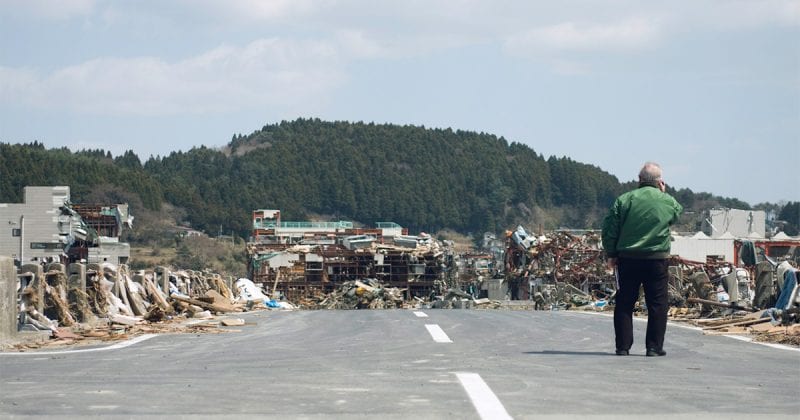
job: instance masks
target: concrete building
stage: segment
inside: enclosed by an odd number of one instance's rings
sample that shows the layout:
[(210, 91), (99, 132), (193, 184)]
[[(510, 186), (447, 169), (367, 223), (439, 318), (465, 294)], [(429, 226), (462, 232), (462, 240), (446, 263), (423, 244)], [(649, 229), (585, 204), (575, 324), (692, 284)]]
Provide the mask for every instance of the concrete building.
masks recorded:
[(79, 216), (63, 212), (62, 209), (69, 200), (70, 188), (66, 186), (46, 187), (33, 187), (29, 186), (24, 188), (24, 202), (19, 204), (11, 203), (0, 203), (0, 255), (11, 257), (24, 263), (46, 261), (60, 261), (71, 241), (70, 234), (73, 224), (79, 223)]
[(129, 244), (119, 242), (118, 235), (122, 224), (115, 221), (128, 218), (126, 205), (113, 205), (99, 208), (98, 217), (90, 216), (88, 222), (82, 218), (81, 213), (70, 205), (70, 190), (68, 186), (29, 186), (24, 188), (24, 203), (0, 203), (0, 256), (8, 256), (21, 263), (62, 262), (85, 260), (90, 263), (110, 262), (114, 264), (127, 263), (130, 253)]

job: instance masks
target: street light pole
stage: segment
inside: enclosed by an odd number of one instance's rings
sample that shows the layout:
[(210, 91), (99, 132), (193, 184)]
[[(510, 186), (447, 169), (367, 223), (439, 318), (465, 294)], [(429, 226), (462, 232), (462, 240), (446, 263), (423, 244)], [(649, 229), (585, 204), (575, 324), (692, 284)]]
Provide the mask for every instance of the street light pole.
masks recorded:
[(24, 223), (24, 215), (21, 215), (20, 218), (20, 246), (19, 244), (20, 249), (19, 253), (20, 265), (21, 267), (24, 263), (24, 234), (25, 230)]

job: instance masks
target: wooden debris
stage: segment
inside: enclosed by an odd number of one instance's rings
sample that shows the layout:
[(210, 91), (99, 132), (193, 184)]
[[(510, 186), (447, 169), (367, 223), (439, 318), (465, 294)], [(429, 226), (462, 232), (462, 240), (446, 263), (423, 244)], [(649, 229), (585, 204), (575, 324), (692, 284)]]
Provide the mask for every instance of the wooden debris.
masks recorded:
[(166, 312), (157, 305), (151, 305), (149, 309), (145, 314), (143, 318), (149, 322), (159, 322), (164, 321), (167, 317)]
[(756, 333), (760, 333), (767, 332), (775, 328), (771, 323), (762, 323), (760, 324), (752, 325), (749, 327), (750, 331)]
[(220, 323), (225, 326), (241, 326), (245, 325), (245, 320), (240, 318), (224, 318), (220, 320)]
[(227, 308), (226, 312), (233, 312), (241, 310), (242, 305), (236, 305), (231, 303), (230, 299), (224, 296), (218, 292), (212, 289), (205, 292), (205, 297), (211, 299), (211, 303), (215, 305), (220, 307)]
[(60, 287), (47, 286), (46, 289), (46, 308), (49, 308), (53, 310), (57, 316), (59, 323), (64, 326), (71, 326), (76, 323), (69, 310), (69, 304), (62, 299), (60, 291)]
[(228, 299), (228, 301), (233, 300), (234, 296), (231, 290), (219, 275), (214, 275), (211, 280), (213, 290), (217, 292), (222, 296)]
[(119, 314), (113, 314), (109, 316), (110, 321), (115, 324), (126, 325), (132, 326), (142, 321), (142, 319), (125, 315)]
[(739, 306), (734, 303), (729, 303), (714, 301), (707, 300), (698, 298), (688, 298), (686, 303), (699, 303), (704, 305), (741, 310), (753, 312), (757, 310), (751, 308)]
[(109, 331), (107, 330), (91, 330), (82, 333), (83, 336), (92, 338), (105, 337), (109, 335)]
[(65, 340), (75, 340), (82, 339), (83, 336), (75, 334), (71, 329), (67, 328), (57, 328), (53, 333), (52, 338), (56, 339)]
[(69, 290), (68, 295), (70, 310), (70, 312), (76, 315), (76, 321), (84, 323), (92, 322), (97, 318), (92, 312), (89, 303), (89, 298), (86, 292), (77, 287), (74, 287)]
[(147, 293), (148, 297), (166, 313), (171, 313), (173, 312), (172, 308), (163, 295), (159, 288), (155, 284), (152, 279), (146, 277), (143, 282), (143, 284)]
[(170, 297), (175, 300), (199, 306), (203, 308), (222, 313), (228, 312), (232, 312), (238, 309), (238, 308), (231, 309), (230, 305), (226, 306), (210, 303), (204, 302), (200, 300), (181, 296), (173, 293)]
[(762, 323), (770, 321), (770, 318), (759, 318), (757, 319), (736, 320), (736, 321), (721, 325), (717, 325), (705, 328), (707, 330), (713, 330), (732, 327), (744, 326)]
[(704, 330), (703, 333), (705, 335), (730, 335), (745, 334), (749, 334), (749, 330), (744, 328), (738, 327), (730, 327), (717, 330)]

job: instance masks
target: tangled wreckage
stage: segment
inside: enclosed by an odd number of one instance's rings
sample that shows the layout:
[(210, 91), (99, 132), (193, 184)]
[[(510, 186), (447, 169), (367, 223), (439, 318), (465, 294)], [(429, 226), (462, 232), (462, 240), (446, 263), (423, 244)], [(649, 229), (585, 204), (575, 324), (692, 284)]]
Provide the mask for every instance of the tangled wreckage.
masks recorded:
[[(556, 231), (533, 236), (522, 227), (506, 232), (500, 253), (490, 249), (478, 254), (457, 254), (450, 243), (437, 241), (429, 235), (409, 236), (407, 230), (391, 222), (378, 223), (375, 228), (355, 228), (351, 222), (281, 222), (279, 210), (255, 210), (253, 214), (253, 235), (247, 246), (250, 278), (274, 297), (280, 297), (306, 308), (386, 308), (424, 306), (437, 308), (498, 307), (504, 302), (527, 303), (507, 306), (536, 309), (585, 309), (602, 310), (613, 308), (616, 287), (613, 273), (607, 269), (599, 235), (597, 231)], [(736, 264), (716, 255), (701, 263), (674, 255), (670, 270), (670, 303), (675, 317), (717, 320), (716, 326), (725, 325), (724, 320), (755, 313), (773, 326), (797, 324), (800, 318), (797, 278), (798, 247), (800, 240), (778, 238), (774, 240), (730, 240)]]
[[(669, 288), (670, 313), (673, 318), (690, 321), (702, 327), (710, 333), (762, 333), (766, 335), (783, 335), (777, 340), (800, 346), (800, 286), (798, 282), (798, 263), (800, 259), (800, 240), (783, 236), (770, 240), (730, 240), (735, 263), (725, 261), (724, 256), (708, 256), (705, 262), (694, 261), (675, 255), (671, 258)], [(591, 231), (579, 232), (559, 231), (546, 235), (533, 236), (520, 226), (514, 231), (507, 232), (504, 279), (508, 285), (510, 298), (534, 300), (536, 309), (566, 309), (577, 308), (599, 310), (613, 308), (616, 289), (614, 275), (606, 268), (599, 233)], [(647, 312), (641, 300), (638, 308), (640, 312)]]
[[(606, 268), (599, 232), (562, 230), (532, 235), (521, 226), (475, 253), (456, 253), (454, 244), (423, 233), (413, 236), (395, 222), (378, 223), (375, 228), (355, 228), (351, 222), (281, 222), (279, 210), (256, 210), (253, 214), (253, 235), (247, 245), (249, 278), (234, 279), (214, 273), (160, 268), (131, 272), (125, 264), (28, 264), (18, 268), (19, 330), (44, 330), (63, 340), (78, 340), (89, 337), (115, 339), (126, 334), (150, 332), (212, 331), (220, 325), (241, 325), (241, 318), (212, 319), (214, 314), (228, 314), (256, 309), (504, 308), (510, 309), (606, 311), (613, 308), (616, 288), (613, 273)], [(731, 240), (733, 261), (713, 255), (700, 262), (673, 255), (670, 270), (670, 316), (702, 327), (707, 334), (754, 334), (768, 341), (800, 345), (800, 288), (797, 281), (800, 239), (780, 237), (773, 239)], [(196, 317), (199, 321), (178, 326), (168, 321)], [(641, 314), (646, 312), (643, 302), (637, 307)]]

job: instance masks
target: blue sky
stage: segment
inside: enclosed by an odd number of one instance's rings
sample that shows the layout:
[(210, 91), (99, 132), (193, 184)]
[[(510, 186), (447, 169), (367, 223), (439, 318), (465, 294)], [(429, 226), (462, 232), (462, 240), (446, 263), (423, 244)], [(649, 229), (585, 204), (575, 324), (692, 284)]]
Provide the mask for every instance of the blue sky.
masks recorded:
[(131, 148), (143, 159), (197, 146), (222, 147), (235, 133), (248, 134), (266, 125), (298, 117), (415, 125), (485, 132), (527, 145), (545, 156), (564, 156), (599, 167), (626, 181), (634, 179), (643, 161), (661, 162), (668, 184), (756, 203), (800, 200), (800, 13), (800, 1), (757, 0), (549, 1), (473, 0), (436, 1), (312, 0), (192, 0), (124, 1), (78, 0), (0, 0), (0, 143), (25, 143), (37, 140), (49, 147), (104, 149), (118, 155)]

